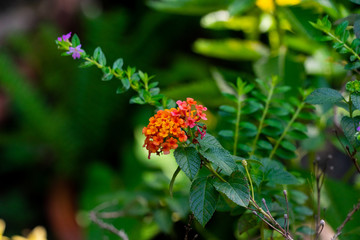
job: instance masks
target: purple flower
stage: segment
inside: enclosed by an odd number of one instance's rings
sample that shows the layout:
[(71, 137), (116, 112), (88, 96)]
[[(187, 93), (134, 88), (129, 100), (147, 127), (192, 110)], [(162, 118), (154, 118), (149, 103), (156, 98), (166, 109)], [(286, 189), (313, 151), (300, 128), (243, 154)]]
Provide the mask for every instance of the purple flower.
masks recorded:
[[(359, 132), (360, 132), (360, 126), (358, 126), (356, 130)], [(359, 123), (360, 125), (360, 122)]]
[(71, 32), (67, 33), (69, 34), (63, 35), (61, 36), (63, 37), (58, 37), (58, 41), (68, 41), (66, 40), (70, 39), (71, 35)]
[(80, 53), (84, 52), (85, 51), (79, 48), (81, 48), (81, 44), (75, 47), (76, 48), (72, 47), (69, 47), (70, 52), (69, 50), (67, 53), (68, 54), (72, 54), (73, 59), (80, 58)]

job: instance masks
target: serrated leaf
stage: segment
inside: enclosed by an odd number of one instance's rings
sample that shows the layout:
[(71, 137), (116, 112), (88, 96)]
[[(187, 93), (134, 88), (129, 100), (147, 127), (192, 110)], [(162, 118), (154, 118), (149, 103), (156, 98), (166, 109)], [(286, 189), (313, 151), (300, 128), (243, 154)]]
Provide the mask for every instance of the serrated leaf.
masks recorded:
[(94, 60), (98, 62), (100, 65), (105, 66), (106, 64), (106, 60), (105, 56), (100, 47), (97, 47), (94, 51), (93, 56)]
[(304, 101), (310, 104), (324, 104), (329, 103), (333, 104), (339, 102), (341, 102), (343, 99), (341, 93), (333, 89), (329, 88), (321, 88), (314, 90)]
[(207, 133), (203, 139), (201, 140), (200, 141), (200, 145), (202, 150), (205, 151), (209, 148), (211, 147), (215, 147), (222, 148), (222, 146), (217, 140), (215, 137), (208, 133)]
[(190, 208), (198, 222), (203, 226), (210, 220), (212, 216), (215, 211), (218, 197), (218, 193), (210, 181), (210, 178), (206, 177), (202, 177), (194, 180), (191, 185), (190, 192), (190, 199), (189, 197), (190, 204)]
[(351, 118), (347, 116), (345, 116), (341, 119), (341, 123), (340, 124), (343, 131), (350, 144), (355, 147), (359, 146), (359, 141), (357, 141), (355, 136), (356, 130), (356, 129), (359, 125), (360, 117)]
[(193, 147), (178, 147), (174, 152), (174, 156), (177, 163), (185, 174), (191, 179), (193, 179), (199, 171), (201, 162), (200, 156), (198, 154), (197, 150)]
[(351, 100), (353, 104), (356, 109), (360, 110), (360, 95), (353, 93), (351, 95)]
[(216, 190), (224, 194), (231, 200), (238, 205), (243, 207), (247, 207), (249, 203), (250, 196), (249, 189), (247, 186), (247, 181), (243, 175), (239, 172), (235, 172), (235, 173), (231, 175), (227, 182), (223, 182), (217, 179), (214, 183), (214, 188), (215, 186)]
[(276, 161), (275, 161), (268, 159), (263, 159), (262, 162), (264, 166), (260, 168), (264, 171), (264, 179), (268, 181), (272, 184), (297, 184), (300, 182), (296, 179), (297, 178), (284, 169), (282, 165)]
[(73, 47), (75, 48), (76, 46), (80, 45), (80, 40), (77, 34), (74, 34), (71, 40), (72, 46)]
[(235, 171), (237, 167), (235, 162), (231, 155), (226, 149), (212, 146), (213, 147), (210, 147), (205, 151), (201, 149), (200, 152), (204, 157), (218, 167), (220, 167), (225, 175), (231, 175), (233, 171)]

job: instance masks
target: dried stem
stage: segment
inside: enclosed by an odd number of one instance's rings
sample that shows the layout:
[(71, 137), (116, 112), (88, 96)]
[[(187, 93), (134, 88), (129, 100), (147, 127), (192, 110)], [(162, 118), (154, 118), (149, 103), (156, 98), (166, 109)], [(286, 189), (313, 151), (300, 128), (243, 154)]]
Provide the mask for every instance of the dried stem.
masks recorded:
[(342, 224), (338, 227), (336, 232), (332, 239), (330, 240), (336, 240), (336, 238), (340, 235), (342, 230), (346, 224), (346, 223), (350, 221), (352, 216), (353, 216), (354, 213), (360, 209), (360, 199), (355, 207), (354, 205), (354, 207), (348, 214), (346, 218)]
[(119, 230), (112, 225), (107, 223), (106, 223), (97, 217), (97, 213), (95, 211), (91, 211), (90, 214), (90, 219), (96, 224), (103, 229), (107, 230), (113, 233), (118, 236), (123, 240), (129, 240), (128, 236), (127, 235), (124, 230)]

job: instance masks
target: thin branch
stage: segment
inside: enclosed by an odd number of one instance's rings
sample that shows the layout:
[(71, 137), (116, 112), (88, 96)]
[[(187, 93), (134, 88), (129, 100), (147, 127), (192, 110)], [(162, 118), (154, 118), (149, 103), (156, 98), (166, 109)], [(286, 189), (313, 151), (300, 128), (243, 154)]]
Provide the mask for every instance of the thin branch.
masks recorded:
[(109, 231), (120, 237), (123, 240), (129, 240), (128, 236), (127, 235), (124, 230), (119, 230), (112, 225), (105, 222), (98, 218), (95, 211), (91, 211), (90, 214), (90, 219), (101, 228)]
[(346, 223), (350, 221), (352, 216), (353, 216), (354, 213), (360, 209), (360, 199), (355, 207), (354, 205), (354, 207), (348, 214), (346, 218), (342, 224), (338, 227), (336, 232), (332, 239), (330, 240), (336, 240), (339, 235), (340, 235), (342, 230), (346, 224)]

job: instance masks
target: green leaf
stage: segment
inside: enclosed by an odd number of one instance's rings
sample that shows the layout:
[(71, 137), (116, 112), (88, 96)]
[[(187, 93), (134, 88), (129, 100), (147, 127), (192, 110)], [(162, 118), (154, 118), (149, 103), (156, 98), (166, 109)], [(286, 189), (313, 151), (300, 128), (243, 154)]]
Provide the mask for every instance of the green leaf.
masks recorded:
[(225, 112), (232, 113), (236, 113), (237, 110), (233, 107), (231, 106), (225, 105), (221, 105), (219, 108), (220, 110)]
[(335, 31), (335, 33), (338, 37), (339, 35), (341, 39), (342, 37), (343, 36), (346, 29), (349, 23), (348, 21), (343, 21), (345, 22), (340, 23), (337, 27)]
[(122, 72), (123, 60), (124, 59), (120, 58), (116, 60), (113, 64), (113, 68), (116, 72), (116, 70), (121, 70)]
[(282, 125), (280, 120), (276, 119), (267, 119), (263, 122), (267, 125), (277, 128), (282, 130), (283, 129), (283, 125)]
[(122, 78), (121, 80), (122, 84), (122, 87), (119, 87), (116, 92), (117, 94), (121, 94), (121, 93), (125, 92), (130, 89), (130, 81), (126, 78)]
[(207, 133), (203, 139), (201, 140), (200, 141), (200, 145), (202, 150), (205, 151), (209, 148), (213, 147), (222, 148), (222, 146), (217, 140), (215, 137), (208, 133)]
[(315, 234), (315, 230), (308, 226), (302, 226), (298, 228), (297, 227), (296, 232), (302, 233), (306, 235), (311, 236)]
[(238, 205), (243, 207), (247, 207), (249, 203), (250, 196), (249, 189), (247, 186), (247, 181), (245, 177), (239, 172), (234, 172), (228, 180), (227, 182), (223, 182), (218, 179), (214, 182), (214, 186), (216, 190), (224, 194), (231, 200)]
[(229, 5), (228, 10), (231, 16), (238, 15), (239, 15), (246, 11), (254, 6), (255, 2), (255, 0), (235, 0), (234, 2)]
[(349, 63), (345, 65), (345, 69), (347, 70), (351, 70), (356, 69), (360, 67), (360, 62), (358, 61), (351, 63), (350, 61)]
[(100, 47), (97, 47), (94, 51), (93, 56), (94, 60), (98, 62), (100, 65), (105, 66), (106, 64), (106, 60), (105, 56)]
[(223, 92), (222, 91), (222, 95), (232, 101), (237, 103), (238, 101), (237, 97), (235, 95)]
[(138, 96), (134, 96), (130, 99), (129, 103), (130, 101), (130, 104), (135, 104), (133, 103), (138, 104), (145, 104), (145, 101), (139, 97)]
[(279, 162), (268, 159), (263, 159), (262, 161), (263, 165), (264, 166), (260, 168), (264, 171), (265, 180), (269, 181), (269, 183), (274, 184), (298, 184), (299, 182), (296, 178), (295, 176), (294, 176), (283, 168), (283, 167)]
[(264, 140), (259, 140), (257, 144), (260, 148), (267, 150), (272, 150), (273, 148), (273, 146), (268, 142)]
[(295, 152), (293, 151), (296, 151), (296, 146), (290, 142), (285, 140), (283, 140), (280, 144), (281, 146), (287, 150)]
[(356, 4), (359, 4), (360, 6), (360, 0), (349, 0), (352, 2)]
[(308, 137), (304, 132), (296, 130), (292, 130), (288, 132), (287, 135), (291, 138), (295, 140), (303, 140), (308, 138)]
[(94, 63), (89, 61), (86, 61), (82, 63), (79, 65), (79, 68), (86, 68), (90, 67), (94, 65)]
[(191, 185), (190, 192), (190, 199), (189, 197), (190, 204), (190, 208), (198, 222), (203, 226), (210, 220), (214, 212), (215, 212), (217, 200), (219, 195), (210, 181), (211, 179), (207, 177), (202, 177), (194, 180)]
[(343, 99), (341, 93), (333, 89), (329, 88), (320, 88), (315, 90), (306, 98), (305, 102), (306, 102), (310, 104), (324, 104), (329, 103), (333, 104), (339, 102), (341, 102)]
[(72, 43), (72, 47), (74, 47), (74, 48), (79, 45), (80, 45), (80, 40), (77, 34), (74, 34), (71, 41)]
[(235, 162), (230, 153), (225, 149), (221, 147), (217, 147), (211, 146), (213, 147), (210, 147), (205, 151), (201, 149), (200, 152), (203, 156), (215, 165), (221, 168), (223, 173), (227, 175), (231, 175), (233, 171), (235, 171), (237, 167)]
[(307, 132), (307, 127), (303, 124), (299, 122), (296, 122), (292, 124), (291, 127), (295, 129), (303, 132)]
[(194, 44), (194, 51), (197, 53), (212, 57), (229, 60), (256, 60), (261, 58), (261, 57), (269, 55), (269, 49), (265, 45), (260, 42), (247, 40), (229, 39), (214, 40), (206, 39), (197, 39)]
[(355, 136), (356, 130), (356, 129), (359, 125), (360, 117), (351, 118), (347, 116), (345, 116), (341, 119), (341, 123), (340, 124), (343, 131), (350, 144), (355, 147), (359, 146), (359, 141), (357, 141)]
[(185, 174), (191, 179), (193, 179), (199, 171), (201, 162), (200, 156), (198, 154), (197, 150), (193, 147), (178, 147), (174, 152), (174, 156), (176, 160), (177, 163)]
[(171, 232), (172, 226), (172, 222), (171, 213), (166, 209), (156, 209), (153, 214), (154, 218), (154, 220), (157, 224), (159, 226), (160, 230), (168, 234), (172, 233)]
[(351, 95), (351, 100), (356, 109), (360, 110), (360, 95), (353, 93)]
[(103, 74), (102, 81), (108, 81), (112, 79), (113, 77), (113, 75), (111, 71), (108, 67), (104, 67), (103, 69), (102, 67)]
[(219, 131), (219, 136), (226, 138), (233, 138), (234, 136), (234, 131), (232, 130), (223, 130)]

